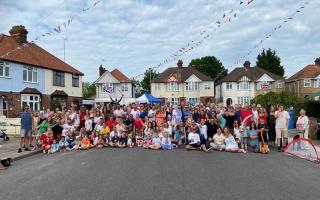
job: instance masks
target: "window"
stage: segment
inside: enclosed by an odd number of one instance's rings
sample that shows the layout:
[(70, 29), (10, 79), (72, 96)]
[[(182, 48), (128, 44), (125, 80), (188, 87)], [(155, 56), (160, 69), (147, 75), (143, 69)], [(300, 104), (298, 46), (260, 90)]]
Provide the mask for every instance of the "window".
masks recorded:
[(54, 71), (53, 72), (53, 86), (57, 86), (64, 87), (65, 85), (65, 76), (64, 72)]
[(244, 82), (239, 82), (237, 86), (237, 89), (240, 90), (249, 90), (250, 88), (250, 83), (248, 82), (242, 81)]
[(167, 90), (170, 91), (179, 91), (178, 84), (175, 82), (169, 82), (171, 83), (167, 83)]
[(161, 88), (161, 87), (160, 83), (155, 83), (155, 90), (159, 91)]
[(257, 90), (261, 90), (270, 89), (270, 87), (271, 83), (267, 81), (261, 81), (257, 82)]
[(226, 90), (232, 90), (232, 83), (230, 82), (226, 82)]
[(276, 84), (276, 88), (280, 89), (283, 88), (283, 82), (279, 81), (277, 81)]
[(243, 104), (247, 102), (250, 103), (251, 99), (251, 97), (239, 97), (237, 98), (238, 102), (236, 103), (243, 105), (245, 105)]
[(186, 82), (186, 91), (197, 91), (199, 88), (199, 82)]
[(0, 61), (0, 77), (4, 77), (9, 78), (10, 74), (10, 67), (9, 63), (4, 61)]
[(311, 87), (311, 79), (304, 79), (304, 87)]
[(210, 90), (211, 89), (210, 82), (204, 82), (204, 89), (206, 90)]
[(168, 102), (172, 104), (178, 105), (179, 103), (179, 98), (168, 98), (167, 101)]
[(40, 107), (40, 97), (41, 96), (37, 95), (21, 94), (21, 107), (24, 108), (24, 106), (28, 105), (32, 111), (39, 111)]
[(23, 69), (23, 81), (27, 82), (36, 83), (38, 82), (37, 76), (38, 74), (37, 68), (28, 66), (24, 66)]
[(75, 87), (79, 87), (79, 75), (72, 75), (72, 86)]
[(315, 79), (314, 82), (314, 88), (320, 88), (320, 79)]
[(125, 83), (121, 85), (121, 91), (125, 91), (124, 92), (128, 91), (128, 85), (129, 84)]
[(188, 98), (188, 103), (194, 105), (199, 102), (199, 99), (197, 98)]

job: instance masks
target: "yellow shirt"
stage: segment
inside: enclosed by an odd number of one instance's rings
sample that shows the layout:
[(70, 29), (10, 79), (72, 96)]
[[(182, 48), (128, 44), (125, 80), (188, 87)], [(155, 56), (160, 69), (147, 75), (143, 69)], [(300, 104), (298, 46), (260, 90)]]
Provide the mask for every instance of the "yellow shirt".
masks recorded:
[(108, 126), (104, 127), (106, 128), (102, 127), (100, 130), (100, 134), (103, 136), (107, 136), (105, 135), (109, 134), (110, 130)]

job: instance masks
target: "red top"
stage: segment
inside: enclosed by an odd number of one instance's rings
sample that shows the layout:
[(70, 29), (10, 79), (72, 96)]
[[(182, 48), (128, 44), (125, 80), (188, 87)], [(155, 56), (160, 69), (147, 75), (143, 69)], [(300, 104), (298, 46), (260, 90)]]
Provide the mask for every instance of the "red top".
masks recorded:
[[(244, 109), (246, 110), (242, 110), (240, 114), (241, 118), (241, 122), (242, 121), (247, 117), (253, 114), (252, 110), (248, 109)], [(251, 120), (253, 119), (250, 118), (248, 119), (247, 119), (245, 123), (247, 125), (245, 126), (250, 126)]]
[(48, 135), (44, 133), (42, 134), (41, 134), (40, 138), (42, 141), (42, 145), (44, 146), (51, 145), (53, 142), (52, 136), (48, 136)]
[(106, 126), (108, 126), (110, 130), (110, 132), (113, 131), (113, 126), (115, 126), (119, 123), (115, 121), (107, 121), (106, 124)]
[(141, 130), (143, 129), (143, 123), (141, 119), (137, 119), (139, 120), (135, 120), (133, 124), (134, 126)]

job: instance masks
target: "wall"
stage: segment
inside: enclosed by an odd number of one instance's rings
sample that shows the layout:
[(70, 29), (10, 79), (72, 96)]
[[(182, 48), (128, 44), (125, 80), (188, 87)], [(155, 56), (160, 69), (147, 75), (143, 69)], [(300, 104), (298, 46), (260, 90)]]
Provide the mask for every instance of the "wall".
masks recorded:
[(45, 93), (50, 95), (56, 90), (62, 90), (68, 94), (68, 96), (81, 97), (82, 97), (82, 76), (79, 76), (79, 87), (73, 87), (72, 84), (72, 74), (68, 73), (65, 73), (65, 87), (53, 86), (53, 71), (51, 70), (45, 70), (45, 89), (46, 87)]
[(9, 62), (10, 64), (10, 68), (9, 72), (10, 78), (0, 78), (0, 84), (1, 86), (0, 91), (7, 92), (19, 92), (25, 88), (27, 87), (31, 88), (35, 88), (41, 92), (42, 93), (46, 92), (45, 91), (45, 79), (44, 81), (45, 73), (45, 69), (41, 68), (37, 68), (38, 72), (38, 82), (36, 83), (32, 83), (24, 82), (23, 79), (23, 65), (18, 63)]

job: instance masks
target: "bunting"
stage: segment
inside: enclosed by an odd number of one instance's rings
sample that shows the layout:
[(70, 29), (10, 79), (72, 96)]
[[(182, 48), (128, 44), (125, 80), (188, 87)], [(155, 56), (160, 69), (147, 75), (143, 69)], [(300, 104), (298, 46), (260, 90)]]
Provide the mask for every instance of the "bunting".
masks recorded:
[[(193, 40), (189, 42), (185, 46), (180, 48), (174, 53), (166, 57), (159, 63), (153, 67), (151, 68), (155, 70), (165, 65), (174, 61), (176, 61), (186, 54), (194, 50), (204, 43), (204, 41), (210, 37), (211, 32), (213, 33), (215, 32), (226, 24), (231, 22), (234, 20), (231, 20), (237, 18), (237, 14), (241, 12), (243, 10), (250, 4), (255, 0), (248, 0), (246, 1), (239, 1), (239, 6), (241, 6), (237, 9), (233, 8), (229, 10), (224, 12), (218, 20), (214, 20), (214, 23), (210, 25), (204, 30), (200, 31), (200, 39), (196, 40)], [(135, 79), (144, 75), (144, 73), (141, 73), (141, 74), (134, 76)], [(245, 4), (243, 3), (246, 2)]]
[[(59, 34), (66, 30), (71, 24), (76, 15), (74, 15), (64, 22), (50, 29), (46, 32), (38, 35), (29, 43), (34, 44), (41, 39), (45, 37), (52, 36), (56, 34)], [(88, 11), (92, 9), (96, 6), (102, 1), (100, 0), (95, 0), (92, 5), (86, 8), (81, 9), (80, 13)], [(4, 58), (17, 50), (21, 49), (21, 47), (18, 47), (0, 56), (2, 58)], [(22, 48), (26, 48), (28, 46), (25, 46)], [(27, 42), (26, 44), (28, 45)], [(25, 45), (24, 43), (23, 45)]]

